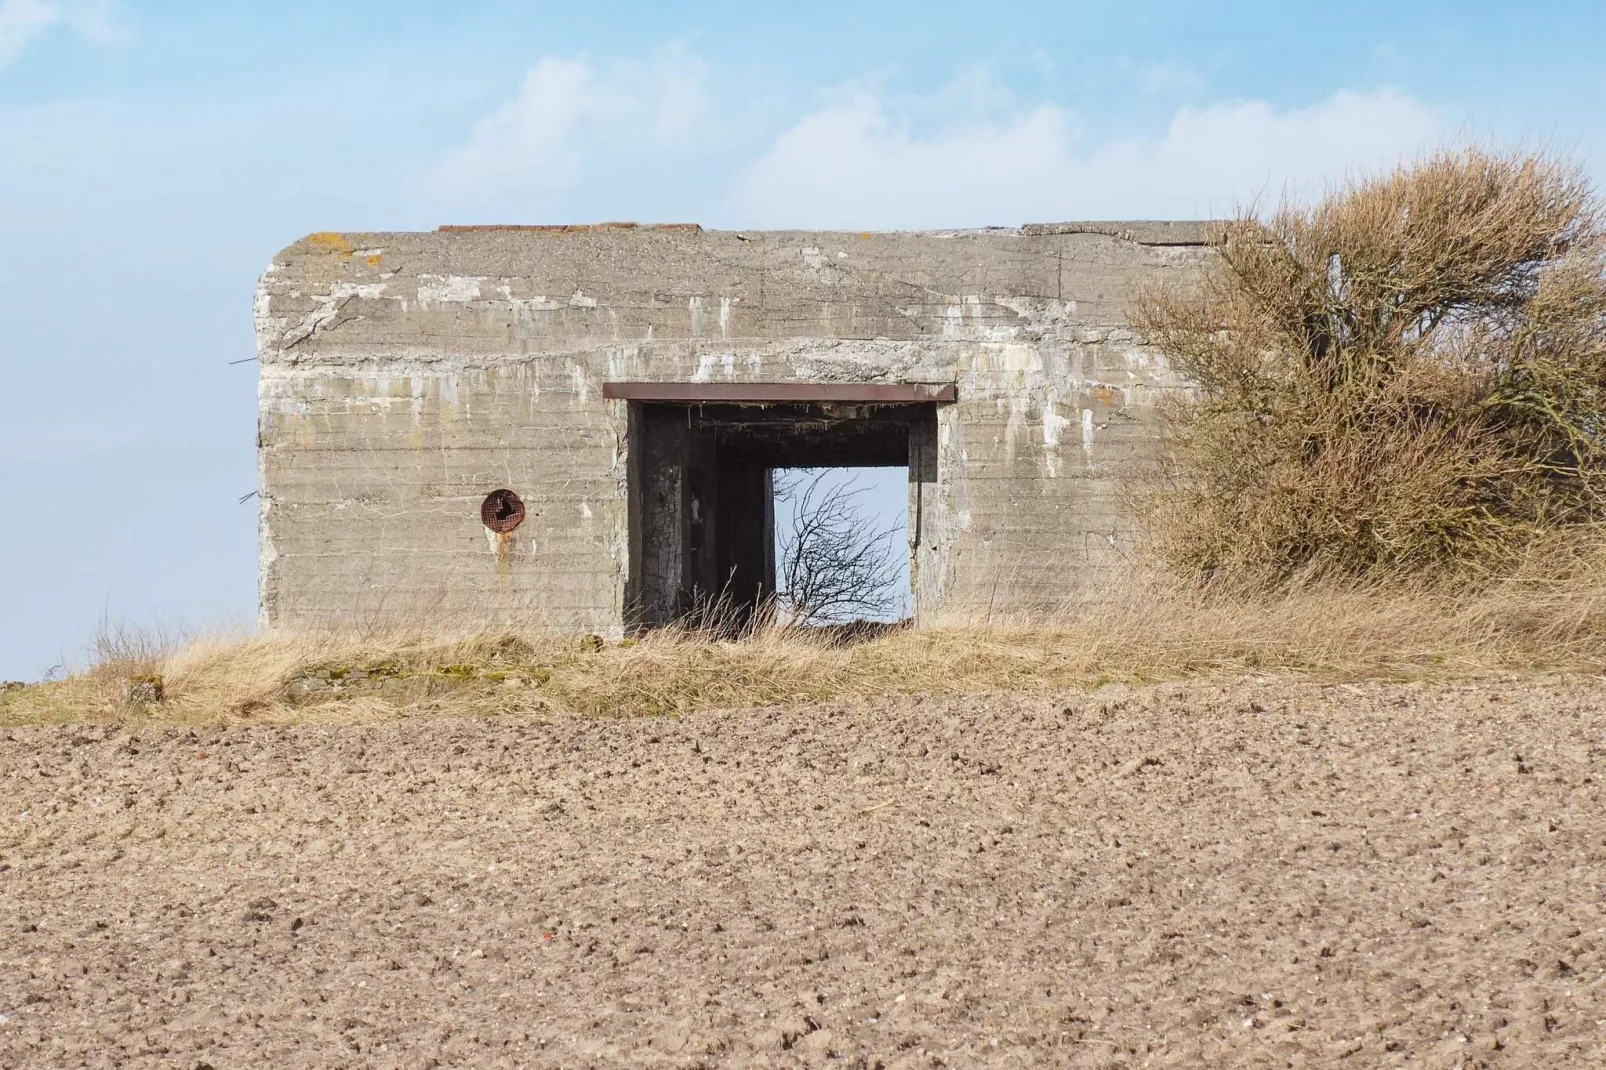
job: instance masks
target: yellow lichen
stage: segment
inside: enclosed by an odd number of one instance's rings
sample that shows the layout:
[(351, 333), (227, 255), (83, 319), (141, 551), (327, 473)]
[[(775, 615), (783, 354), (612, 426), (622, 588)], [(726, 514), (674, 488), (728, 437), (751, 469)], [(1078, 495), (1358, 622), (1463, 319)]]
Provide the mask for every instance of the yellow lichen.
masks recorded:
[(308, 236), (305, 240), (307, 245), (315, 249), (337, 252), (346, 257), (353, 255), (353, 248), (343, 235), (335, 232), (319, 232)]

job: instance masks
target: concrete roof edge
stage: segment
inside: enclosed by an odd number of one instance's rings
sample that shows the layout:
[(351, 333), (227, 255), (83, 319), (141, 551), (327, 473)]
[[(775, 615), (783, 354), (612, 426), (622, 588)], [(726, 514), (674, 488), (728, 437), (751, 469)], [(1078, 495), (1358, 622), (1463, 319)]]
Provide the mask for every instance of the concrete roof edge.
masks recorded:
[(1026, 224), (1020, 228), (1021, 233), (1029, 236), (1079, 234), (1105, 235), (1146, 245), (1208, 245), (1220, 241), (1231, 220), (1139, 220), (1135, 221), (1075, 221)]
[(349, 255), (370, 243), (406, 235), (438, 234), (447, 237), (489, 236), (495, 234), (545, 236), (636, 234), (729, 237), (745, 240), (780, 235), (839, 235), (884, 236), (911, 235), (938, 238), (1045, 236), (1086, 234), (1105, 236), (1152, 246), (1204, 246), (1220, 242), (1231, 222), (1226, 220), (1158, 220), (1112, 221), (1095, 220), (1031, 223), (1020, 226), (995, 226), (885, 230), (840, 229), (708, 230), (695, 223), (638, 224), (634, 223), (562, 224), (486, 224), (442, 225), (434, 231), (388, 231), (318, 232), (301, 238), (282, 249), (274, 261), (294, 252), (336, 252)]
[(503, 232), (507, 231), (543, 233), (585, 233), (619, 231), (643, 231), (701, 233), (704, 228), (698, 223), (641, 223), (622, 221), (611, 221), (591, 224), (447, 224), (436, 227), (439, 233), (451, 233)]

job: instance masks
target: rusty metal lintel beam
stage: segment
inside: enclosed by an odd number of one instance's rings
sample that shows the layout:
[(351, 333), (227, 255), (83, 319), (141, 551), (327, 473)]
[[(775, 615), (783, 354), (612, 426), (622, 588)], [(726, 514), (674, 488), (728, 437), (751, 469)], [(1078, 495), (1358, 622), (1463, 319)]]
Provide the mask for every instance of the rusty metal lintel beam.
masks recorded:
[(603, 398), (644, 402), (701, 403), (859, 403), (882, 404), (954, 402), (958, 393), (954, 383), (918, 383), (896, 384), (870, 383), (698, 383), (676, 382), (608, 382), (603, 385)]

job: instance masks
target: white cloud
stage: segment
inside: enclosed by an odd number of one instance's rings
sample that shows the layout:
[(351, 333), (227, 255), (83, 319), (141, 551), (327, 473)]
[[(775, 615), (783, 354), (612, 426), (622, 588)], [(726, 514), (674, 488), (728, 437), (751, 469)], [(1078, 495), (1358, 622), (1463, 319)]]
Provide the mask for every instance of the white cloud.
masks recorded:
[(916, 129), (918, 103), (893, 105), (877, 94), (862, 94), (802, 117), (741, 173), (732, 192), (731, 210), (745, 225), (874, 228), (1001, 224), (1070, 219), (1199, 217), (1227, 213), (1243, 201), (1341, 178), (1344, 173), (1388, 164), (1434, 143), (1445, 128), (1438, 111), (1406, 95), (1385, 89), (1368, 92), (1341, 92), (1313, 106), (1285, 111), (1263, 102), (1233, 102), (1178, 110), (1163, 133), (1085, 144), (1074, 112), (1052, 104), (964, 116), (954, 122)]
[(5, 66), (14, 61), (31, 42), (61, 20), (59, 5), (41, 0), (0, 0), (0, 66)]
[(482, 209), (507, 205), (526, 207), (581, 188), (601, 172), (612, 172), (625, 165), (644, 185), (652, 179), (647, 170), (654, 155), (684, 149), (693, 143), (707, 110), (705, 94), (706, 63), (677, 49), (668, 49), (648, 63), (617, 61), (601, 68), (587, 59), (545, 57), (529, 71), (517, 95), (475, 124), (466, 141), (449, 152), (420, 185), (424, 199)]
[(1396, 90), (1344, 91), (1307, 107), (1281, 108), (1259, 100), (1181, 107), (1165, 124), (1099, 140), (1087, 137), (1077, 111), (1056, 102), (1023, 104), (985, 70), (969, 70), (931, 94), (898, 97), (874, 86), (842, 88), (807, 114), (772, 118), (756, 131), (742, 94), (727, 90), (711, 97), (707, 64), (677, 48), (644, 62), (547, 57), (531, 68), (517, 94), (474, 124), (467, 137), (411, 186), (413, 202), (461, 221), (696, 220), (712, 226), (892, 228), (986, 225), (1074, 219), (1189, 218), (1228, 214), (1246, 200), (1279, 198), (1288, 188), (1308, 192), (1349, 172), (1386, 165), (1436, 143), (1448, 130), (1439, 110)]
[(880, 97), (866, 94), (801, 118), (739, 176), (732, 194), (732, 209), (752, 226), (831, 226), (887, 228), (1028, 219), (1072, 181), (1068, 166), (1075, 141), (1074, 117), (1054, 105), (1043, 105), (996, 120), (973, 118), (947, 126), (924, 138), (911, 132), (908, 118), (894, 114)]
[(59, 26), (67, 27), (84, 39), (98, 44), (105, 43), (116, 37), (115, 0), (88, 0), (84, 2), (64, 2), (60, 0), (0, 0), (0, 68), (7, 66), (18, 58), (27, 47), (51, 30)]

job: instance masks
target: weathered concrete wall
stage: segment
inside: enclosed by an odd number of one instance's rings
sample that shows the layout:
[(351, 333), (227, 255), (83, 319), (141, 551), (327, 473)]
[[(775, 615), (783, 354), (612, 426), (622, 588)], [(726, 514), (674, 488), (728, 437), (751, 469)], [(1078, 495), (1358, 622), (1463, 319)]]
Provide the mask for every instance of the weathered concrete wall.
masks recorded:
[[(1163, 362), (1130, 331), (1126, 313), (1141, 288), (1192, 280), (1209, 256), (1207, 223), (1062, 225), (948, 233), (735, 233), (641, 228), (314, 235), (283, 250), (262, 278), (255, 303), (260, 361), (261, 588), (264, 619), (272, 625), (361, 624), (377, 618), (454, 618), (619, 633), (629, 570), (627, 403), (602, 399), (605, 381), (957, 382), (959, 402), (939, 408), (935, 482), (923, 487), (917, 598), (923, 612), (1051, 605), (1100, 578), (1123, 532), (1116, 496), (1123, 477), (1151, 446), (1157, 397), (1178, 385)], [(478, 519), (479, 501), (497, 486), (516, 490), (530, 516), (500, 550)]]

